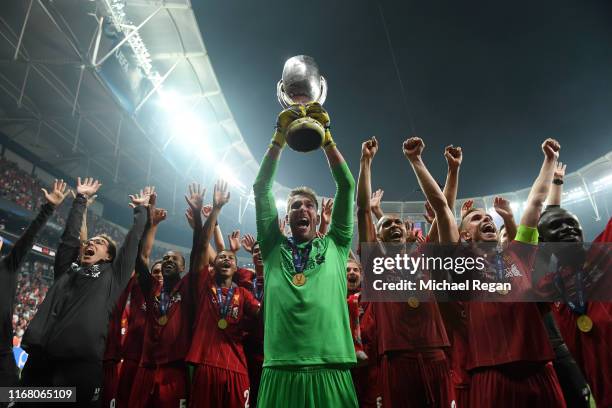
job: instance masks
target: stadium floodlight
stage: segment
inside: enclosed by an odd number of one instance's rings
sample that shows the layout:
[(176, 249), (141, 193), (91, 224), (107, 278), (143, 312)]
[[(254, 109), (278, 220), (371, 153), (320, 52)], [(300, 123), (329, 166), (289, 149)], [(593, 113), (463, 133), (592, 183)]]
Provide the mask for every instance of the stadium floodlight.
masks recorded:
[(276, 206), (278, 210), (285, 210), (287, 204), (286, 200), (281, 199), (277, 199), (276, 202)]
[(170, 90), (170, 91), (159, 89), (158, 92), (158, 104), (165, 110), (169, 112), (173, 112), (180, 111), (182, 107), (179, 95), (174, 91)]
[(216, 165), (215, 164), (215, 168), (219, 177), (227, 182), (231, 185), (240, 189), (244, 189), (244, 184), (239, 180), (237, 176), (232, 169), (228, 166), (224, 164)]

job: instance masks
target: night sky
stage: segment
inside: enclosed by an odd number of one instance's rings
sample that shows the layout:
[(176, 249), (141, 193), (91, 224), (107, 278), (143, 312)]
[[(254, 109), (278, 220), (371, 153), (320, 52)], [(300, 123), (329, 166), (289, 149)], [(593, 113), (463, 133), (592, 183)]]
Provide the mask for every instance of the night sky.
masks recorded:
[[(315, 57), (330, 89), (325, 106), (332, 118), (332, 135), (357, 177), (361, 142), (375, 134), (382, 145), (373, 165), (373, 187), (385, 189), (385, 201), (422, 200), (413, 174), (401, 151), (401, 142), (414, 132), (426, 141), (425, 161), (436, 178), (442, 182), (447, 168), (442, 154), (445, 144), (461, 145), (465, 151), (458, 197), (484, 195), (528, 187), (538, 173), (542, 157), (540, 142), (548, 137), (556, 137), (562, 145), (561, 160), (568, 163), (568, 173), (612, 150), (612, 1), (465, 2), (451, 1), (311, 1), (307, 2), (265, 1), (193, 1), (193, 6), (217, 77), (244, 137), (257, 159), (261, 158), (269, 142), (280, 106), (276, 99), (276, 87), (285, 59), (303, 53)], [(333, 184), (322, 152), (302, 154), (285, 150), (277, 180), (287, 186), (310, 185), (321, 195), (333, 195)], [(405, 94), (403, 95), (380, 13), (382, 9)]]

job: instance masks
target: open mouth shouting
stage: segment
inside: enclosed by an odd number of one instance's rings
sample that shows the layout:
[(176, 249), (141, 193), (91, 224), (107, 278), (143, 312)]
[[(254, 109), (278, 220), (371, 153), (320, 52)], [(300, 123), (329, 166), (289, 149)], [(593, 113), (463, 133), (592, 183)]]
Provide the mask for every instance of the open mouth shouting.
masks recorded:
[(176, 271), (177, 269), (177, 264), (171, 261), (167, 261), (162, 264), (162, 272), (165, 274), (170, 274)]
[(310, 226), (310, 220), (306, 217), (302, 217), (298, 219), (296, 223), (296, 226), (299, 231), (305, 232), (309, 230)]
[(397, 227), (396, 228), (392, 228), (390, 231), (390, 235), (389, 236), (392, 241), (398, 241), (402, 239), (403, 235), (401, 228)]
[(497, 233), (497, 228), (495, 224), (491, 221), (481, 222), (479, 231), (482, 240), (490, 242), (496, 241), (498, 240)]

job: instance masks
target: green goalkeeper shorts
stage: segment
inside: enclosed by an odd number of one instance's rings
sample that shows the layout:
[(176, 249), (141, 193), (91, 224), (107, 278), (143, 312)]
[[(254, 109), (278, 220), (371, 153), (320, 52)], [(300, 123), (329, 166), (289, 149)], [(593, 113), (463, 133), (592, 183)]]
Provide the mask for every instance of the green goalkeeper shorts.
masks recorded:
[(325, 407), (342, 408), (357, 408), (358, 404), (352, 379), (350, 369), (341, 369), (321, 367), (282, 368), (274, 367), (264, 367), (260, 383), (257, 406), (263, 408), (284, 408), (288, 407), (295, 408), (321, 408)]

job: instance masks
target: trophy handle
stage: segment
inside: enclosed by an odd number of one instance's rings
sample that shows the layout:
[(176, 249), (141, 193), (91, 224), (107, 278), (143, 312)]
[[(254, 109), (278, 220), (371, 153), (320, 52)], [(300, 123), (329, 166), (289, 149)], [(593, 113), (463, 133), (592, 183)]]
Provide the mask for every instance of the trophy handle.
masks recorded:
[(291, 106), (292, 102), (287, 96), (284, 91), (283, 88), (283, 83), (282, 79), (278, 81), (277, 86), (277, 97), (278, 101), (283, 108), (283, 109), (287, 109)]
[(317, 102), (322, 105), (323, 105), (326, 99), (328, 88), (326, 80), (322, 75), (320, 78), (320, 84), (321, 84), (319, 97), (316, 102)]

